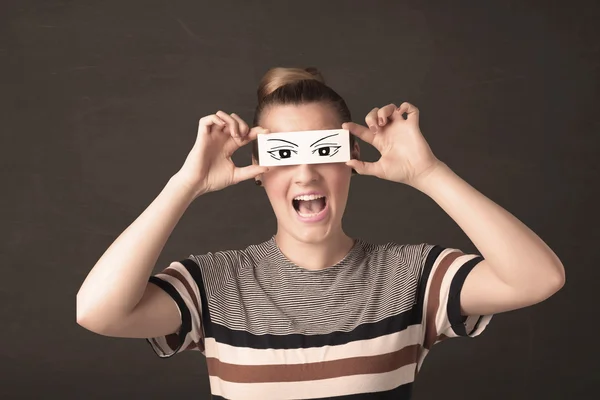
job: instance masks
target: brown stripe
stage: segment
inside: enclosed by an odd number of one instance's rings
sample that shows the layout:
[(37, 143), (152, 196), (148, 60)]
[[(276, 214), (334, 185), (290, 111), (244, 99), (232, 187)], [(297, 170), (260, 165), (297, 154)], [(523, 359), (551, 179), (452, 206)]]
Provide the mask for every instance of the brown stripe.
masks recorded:
[[(185, 349), (185, 350), (189, 350), (198, 349), (198, 345), (197, 343), (192, 341)], [(203, 352), (203, 349), (202, 350)]]
[(423, 346), (419, 346), (417, 350), (417, 364), (415, 367), (415, 380), (417, 376), (419, 372), (419, 370), (418, 361), (420, 360), (424, 351), (424, 347)]
[(374, 356), (356, 357), (330, 361), (300, 364), (266, 365), (241, 365), (225, 363), (215, 358), (206, 357), (209, 375), (226, 381), (238, 383), (291, 382), (308, 381), (341, 377), (362, 374), (375, 374), (393, 371), (417, 361), (417, 353), (419, 345), (409, 345), (395, 352)]
[(169, 334), (165, 336), (166, 341), (168, 346), (170, 347), (172, 351), (175, 351), (179, 346), (179, 342), (180, 344), (179, 338), (177, 334), (173, 333), (174, 334)]
[(438, 335), (435, 320), (440, 301), (440, 294), (442, 282), (445, 275), (451, 264), (459, 257), (464, 255), (464, 253), (458, 251), (454, 251), (445, 256), (440, 262), (437, 268), (431, 281), (428, 297), (426, 316), (426, 331), (424, 347), (429, 350), (434, 343)]
[(204, 335), (204, 331), (202, 317), (202, 313), (200, 308), (196, 297), (193, 290), (189, 284), (189, 283), (181, 273), (175, 269), (171, 267), (164, 270), (163, 273), (179, 280), (184, 286), (188, 292), (189, 296), (192, 300), (198, 312), (200, 317), (199, 322), (200, 326), (200, 330), (199, 334), (202, 340)]

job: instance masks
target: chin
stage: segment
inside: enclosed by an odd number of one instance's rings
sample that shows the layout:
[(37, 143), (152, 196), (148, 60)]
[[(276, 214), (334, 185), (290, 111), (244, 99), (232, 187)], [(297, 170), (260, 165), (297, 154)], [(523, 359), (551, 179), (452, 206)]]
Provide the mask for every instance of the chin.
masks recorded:
[(278, 230), (287, 236), (302, 243), (319, 244), (330, 239), (336, 235), (337, 230), (331, 220), (322, 221), (319, 223), (305, 223), (295, 220), (289, 221)]

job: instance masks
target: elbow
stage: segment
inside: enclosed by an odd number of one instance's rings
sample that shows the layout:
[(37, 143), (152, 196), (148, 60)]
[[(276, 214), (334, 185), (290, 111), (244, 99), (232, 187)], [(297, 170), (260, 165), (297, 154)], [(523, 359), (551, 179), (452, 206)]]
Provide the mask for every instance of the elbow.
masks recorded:
[(98, 317), (91, 314), (84, 314), (78, 312), (76, 319), (77, 324), (83, 328), (91, 332), (104, 336), (111, 336), (111, 332), (110, 327), (103, 319)]
[(88, 330), (93, 332), (97, 332), (98, 330), (94, 323), (93, 318), (90, 317), (90, 313), (85, 310), (81, 303), (79, 296), (77, 297), (76, 312), (76, 321), (78, 325)]
[(565, 283), (566, 283), (566, 279), (564, 267), (561, 265), (559, 269), (559, 271), (554, 278), (552, 282), (552, 286), (553, 294), (557, 292), (564, 287)]
[(566, 280), (564, 268), (560, 265), (556, 270), (557, 271), (546, 278), (545, 283), (542, 287), (540, 291), (541, 297), (542, 297), (540, 301), (544, 300), (554, 295), (564, 287)]
[(79, 296), (77, 297), (76, 312), (76, 321), (78, 325), (92, 332), (99, 334), (103, 334), (106, 329), (106, 325), (100, 317), (99, 319), (99, 313), (90, 311), (89, 308), (83, 305), (83, 302)]

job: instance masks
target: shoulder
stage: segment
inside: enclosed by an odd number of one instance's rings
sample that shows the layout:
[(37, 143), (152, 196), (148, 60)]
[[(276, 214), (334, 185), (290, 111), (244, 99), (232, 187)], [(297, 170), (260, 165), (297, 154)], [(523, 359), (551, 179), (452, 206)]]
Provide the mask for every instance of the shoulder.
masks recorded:
[(414, 276), (419, 276), (421, 272), (428, 264), (432, 264), (437, 258), (437, 257), (445, 248), (440, 246), (427, 243), (412, 243), (405, 244), (391, 241), (386, 243), (376, 244), (371, 243), (361, 240), (361, 246), (366, 257), (370, 258), (371, 264), (382, 265), (394, 265), (403, 270), (411, 272)]
[(395, 242), (390, 242), (379, 244), (375, 244), (360, 240), (361, 245), (366, 253), (372, 256), (384, 256), (393, 257), (408, 263), (420, 262), (430, 254), (432, 250), (440, 247), (429, 243), (409, 244), (403, 244)]
[(239, 249), (227, 249), (219, 250), (198, 254), (191, 254), (188, 258), (196, 263), (200, 269), (208, 271), (212, 269), (216, 268), (222, 271), (224, 270), (239, 271), (248, 268), (252, 268), (259, 260), (268, 257), (269, 246), (267, 241), (261, 243), (248, 245), (247, 247)]

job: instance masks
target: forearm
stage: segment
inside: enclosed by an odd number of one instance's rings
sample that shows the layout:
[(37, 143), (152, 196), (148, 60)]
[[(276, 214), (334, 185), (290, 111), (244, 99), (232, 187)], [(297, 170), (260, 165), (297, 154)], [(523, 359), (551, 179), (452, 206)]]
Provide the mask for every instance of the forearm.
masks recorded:
[(155, 264), (163, 248), (176, 225), (194, 198), (190, 191), (172, 177), (159, 195), (133, 223), (114, 241), (97, 262), (83, 283), (77, 295), (77, 319), (97, 320), (101, 323), (108, 323), (124, 316), (134, 308), (141, 299)]
[(443, 162), (428, 175), (413, 186), (434, 200), (461, 228), (491, 266), (499, 279), (514, 288), (543, 290), (560, 286), (564, 280), (564, 269), (561, 262), (554, 252), (530, 229), (510, 213), (479, 192), (458, 176)]

